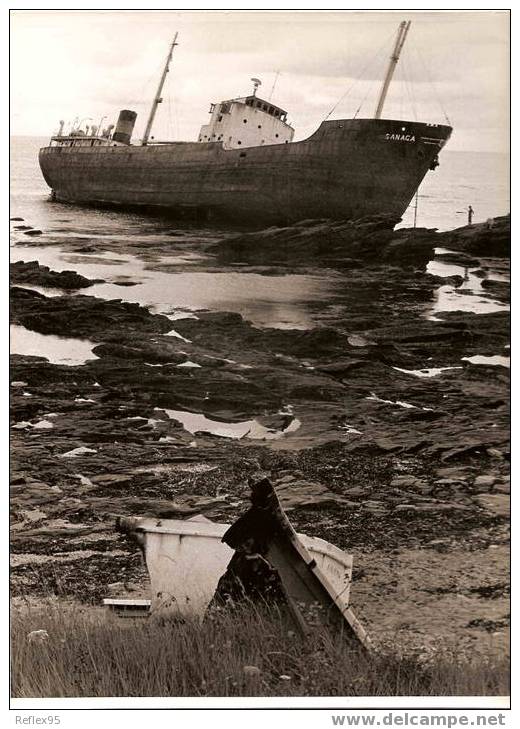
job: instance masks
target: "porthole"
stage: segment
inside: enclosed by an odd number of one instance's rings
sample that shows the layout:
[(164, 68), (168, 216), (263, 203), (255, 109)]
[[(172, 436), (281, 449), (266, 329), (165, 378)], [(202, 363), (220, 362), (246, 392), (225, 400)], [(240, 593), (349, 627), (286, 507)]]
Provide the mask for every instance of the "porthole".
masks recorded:
[(258, 125), (258, 129), (261, 129), (261, 125)]
[(278, 133), (276, 133), (275, 136), (277, 139), (279, 137)]
[(237, 141), (237, 144), (240, 145), (241, 145), (241, 141)]
[(247, 119), (243, 119), (243, 122), (244, 124), (247, 123)]

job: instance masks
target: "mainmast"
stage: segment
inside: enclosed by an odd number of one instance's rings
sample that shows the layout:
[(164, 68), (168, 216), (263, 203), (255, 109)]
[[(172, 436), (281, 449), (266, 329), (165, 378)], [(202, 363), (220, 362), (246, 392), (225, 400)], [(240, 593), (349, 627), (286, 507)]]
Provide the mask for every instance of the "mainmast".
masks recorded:
[(146, 145), (148, 142), (154, 120), (158, 106), (163, 100), (161, 96), (164, 84), (171, 60), (174, 48), (177, 45), (176, 40), (179, 33), (176, 32), (170, 47), (162, 75), (153, 101), (152, 106), (141, 144)]
[(378, 120), (381, 116), (388, 90), (391, 81), (397, 64), (409, 29), (412, 21), (403, 21), (400, 24), (394, 49), (390, 59), (388, 70), (383, 84), (374, 117)]

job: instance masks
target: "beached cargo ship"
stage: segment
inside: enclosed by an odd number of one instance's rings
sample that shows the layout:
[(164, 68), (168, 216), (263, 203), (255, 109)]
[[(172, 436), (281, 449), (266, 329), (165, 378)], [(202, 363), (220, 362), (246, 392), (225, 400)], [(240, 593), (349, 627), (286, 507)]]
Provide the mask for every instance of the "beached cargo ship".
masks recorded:
[(294, 142), (294, 130), (287, 122), (287, 111), (257, 96), (259, 81), (255, 78), (253, 94), (210, 105), (210, 122), (202, 126), (196, 142), (156, 142), (150, 134), (176, 41), (172, 42), (142, 140), (136, 144), (130, 143), (137, 114), (127, 110), (121, 112), (114, 132), (92, 128), (63, 135), (63, 124), (49, 145), (40, 150), (39, 159), (42, 172), (55, 200), (71, 203), (164, 209), (173, 214), (225, 218), (252, 223), (285, 223), (310, 218), (353, 219), (375, 214), (389, 214), (398, 218), (404, 213), (427, 172), (438, 165), (438, 155), (453, 130), (450, 126), (381, 118), (385, 97), (410, 24), (402, 22), (382, 88), (374, 118), (327, 120), (307, 139)]

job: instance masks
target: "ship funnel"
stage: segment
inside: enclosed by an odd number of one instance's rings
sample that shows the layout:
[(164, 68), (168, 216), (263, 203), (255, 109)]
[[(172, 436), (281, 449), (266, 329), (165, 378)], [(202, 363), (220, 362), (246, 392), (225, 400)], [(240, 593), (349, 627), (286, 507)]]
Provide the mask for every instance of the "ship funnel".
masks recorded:
[(137, 116), (136, 112), (128, 110), (121, 110), (119, 116), (115, 131), (112, 138), (114, 141), (129, 145)]

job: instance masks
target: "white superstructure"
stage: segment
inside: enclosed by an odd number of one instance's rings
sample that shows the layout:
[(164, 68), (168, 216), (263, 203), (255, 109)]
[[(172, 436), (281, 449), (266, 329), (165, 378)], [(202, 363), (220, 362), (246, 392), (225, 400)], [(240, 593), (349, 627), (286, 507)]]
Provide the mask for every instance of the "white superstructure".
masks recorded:
[(254, 95), (225, 101), (211, 105), (210, 110), (211, 117), (209, 123), (202, 126), (197, 140), (202, 143), (215, 142), (221, 142), (226, 149), (278, 144), (291, 142), (294, 136), (294, 130), (287, 122), (287, 112), (268, 101), (263, 100)]

